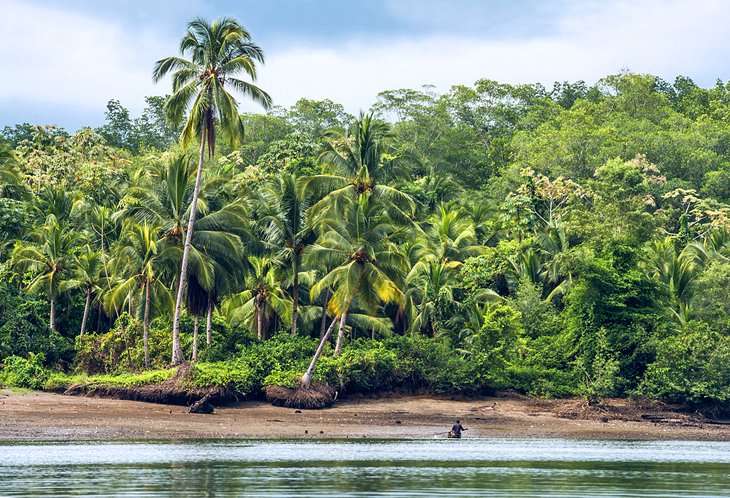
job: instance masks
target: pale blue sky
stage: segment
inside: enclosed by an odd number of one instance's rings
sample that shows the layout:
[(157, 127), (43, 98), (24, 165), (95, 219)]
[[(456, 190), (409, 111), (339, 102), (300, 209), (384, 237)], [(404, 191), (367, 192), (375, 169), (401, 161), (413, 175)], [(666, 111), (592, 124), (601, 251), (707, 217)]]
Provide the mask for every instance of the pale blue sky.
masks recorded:
[(585, 79), (589, 83), (625, 68), (671, 79), (680, 73), (707, 87), (730, 77), (729, 48), (724, 24), (730, 17), (730, 2), (719, 0), (542, 0), (181, 0), (0, 0), (0, 33), (3, 38), (0, 50), (4, 77), (0, 79), (0, 126), (22, 122), (59, 124), (72, 130), (84, 124), (101, 125), (107, 100), (117, 98), (135, 114), (143, 107), (143, 96), (168, 92), (167, 84), (153, 85), (150, 75), (154, 61), (175, 53), (187, 21), (196, 15), (211, 19), (225, 14), (240, 19), (267, 53), (267, 64), (259, 70), (259, 84), (271, 93), (277, 105), (290, 105), (299, 98), (331, 98), (344, 104), (351, 113), (369, 107), (381, 90), (433, 84), (442, 92), (454, 84), (471, 84), (479, 77), (519, 83)]

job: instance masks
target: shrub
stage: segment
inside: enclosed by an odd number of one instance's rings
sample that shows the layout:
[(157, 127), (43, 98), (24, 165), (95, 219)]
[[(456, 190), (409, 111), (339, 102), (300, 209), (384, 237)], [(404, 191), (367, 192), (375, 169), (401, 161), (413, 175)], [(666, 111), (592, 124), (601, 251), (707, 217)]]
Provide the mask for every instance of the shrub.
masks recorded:
[(30, 353), (27, 359), (17, 356), (11, 356), (4, 359), (4, 367), (0, 372), (0, 385), (6, 387), (19, 387), (33, 389), (42, 389), (49, 375), (48, 371), (43, 368), (44, 355)]
[[(125, 313), (118, 318), (114, 327), (109, 332), (102, 334), (86, 334), (77, 336), (75, 344), (76, 352), (76, 369), (90, 374), (103, 373), (111, 373), (132, 370), (140, 370), (144, 368), (143, 324)], [(171, 335), (166, 325), (166, 320), (154, 320), (149, 330), (149, 341), (150, 363), (152, 368), (164, 368), (171, 363)], [(189, 336), (181, 335), (181, 341), (184, 346), (188, 346), (191, 340)]]
[(719, 334), (711, 330), (709, 325), (703, 322), (692, 321), (682, 331), (665, 339), (659, 343), (655, 362), (649, 365), (638, 392), (651, 398), (660, 399), (672, 402), (687, 402), (697, 405), (712, 405), (726, 409), (730, 408), (730, 337)]
[(336, 369), (340, 386), (347, 392), (368, 392), (380, 390), (391, 390), (397, 383), (397, 358), (395, 352), (386, 348), (381, 342), (374, 343), (367, 341), (367, 348), (361, 339), (355, 347), (346, 348), (336, 362)]
[(264, 387), (269, 386), (278, 386), (293, 389), (299, 386), (299, 381), (303, 373), (297, 370), (275, 370), (265, 377), (262, 383)]
[(260, 382), (257, 382), (253, 373), (248, 364), (238, 361), (233, 362), (197, 363), (193, 364), (193, 372), (190, 384), (196, 387), (221, 387), (234, 390), (241, 393), (249, 394), (258, 389)]
[(40, 353), (44, 355), (46, 365), (70, 362), (73, 357), (73, 347), (71, 341), (50, 328), (48, 322), (49, 304), (42, 299), (36, 300), (35, 296), (20, 292), (11, 286), (0, 283), (0, 343), (0, 358), (11, 356), (18, 356), (25, 357), (30, 353)]

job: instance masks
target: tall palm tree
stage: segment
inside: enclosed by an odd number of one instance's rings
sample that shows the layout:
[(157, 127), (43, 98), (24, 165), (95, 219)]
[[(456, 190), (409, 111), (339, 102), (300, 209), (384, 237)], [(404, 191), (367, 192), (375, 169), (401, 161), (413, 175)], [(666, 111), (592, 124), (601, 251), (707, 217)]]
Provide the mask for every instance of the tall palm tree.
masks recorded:
[(257, 86), (235, 76), (241, 72), (246, 73), (252, 80), (256, 80), (256, 62), (263, 63), (264, 59), (262, 50), (252, 42), (250, 34), (235, 20), (225, 17), (210, 23), (202, 18), (196, 18), (188, 24), (188, 29), (180, 44), (181, 57), (170, 57), (157, 61), (153, 71), (153, 78), (156, 82), (172, 72), (173, 93), (165, 104), (164, 109), (171, 123), (178, 125), (184, 121), (181, 137), (181, 143), (188, 146), (196, 136), (200, 139), (199, 159), (183, 253), (173, 323), (173, 340), (172, 363), (178, 364), (184, 361), (179, 338), (179, 323), (194, 225), (196, 219), (198, 198), (201, 187), (206, 144), (210, 155), (215, 154), (216, 124), (227, 133), (234, 145), (242, 138), (244, 130), (243, 123), (238, 112), (238, 103), (228, 89), (237, 91), (268, 108), (272, 102), (269, 95)]
[(28, 291), (36, 292), (45, 288), (48, 293), (50, 306), (49, 324), (53, 330), (57, 330), (56, 315), (56, 303), (58, 295), (70, 288), (68, 283), (73, 272), (74, 258), (74, 253), (78, 244), (77, 235), (70, 230), (66, 225), (59, 222), (55, 216), (51, 214), (43, 225), (30, 235), (34, 243), (18, 245), (13, 252), (13, 261), (19, 268), (32, 270), (34, 276), (28, 285)]
[(304, 188), (305, 181), (291, 174), (281, 173), (267, 188), (263, 194), (263, 202), (264, 215), (260, 218), (259, 222), (263, 227), (265, 238), (289, 263), (292, 275), (292, 317), (290, 330), (292, 335), (296, 334), (299, 309), (299, 274), (301, 270), (301, 260), (304, 249), (315, 241), (316, 235), (308, 221), (307, 213), (311, 203), (311, 197), (306, 194)]
[(332, 269), (311, 288), (311, 295), (314, 299), (326, 289), (335, 289), (327, 304), (331, 314), (340, 319), (335, 355), (341, 351), (345, 325), (350, 308), (356, 300), (358, 306), (368, 314), (374, 315), (380, 303), (403, 304), (403, 294), (398, 285), (407, 266), (406, 257), (394, 242), (402, 230), (384, 213), (382, 205), (369, 196), (361, 196), (358, 201), (353, 203), (347, 208), (343, 218), (327, 218), (322, 225), (323, 232), (318, 242), (308, 249), (306, 257), (308, 265), (317, 266), (322, 265)]

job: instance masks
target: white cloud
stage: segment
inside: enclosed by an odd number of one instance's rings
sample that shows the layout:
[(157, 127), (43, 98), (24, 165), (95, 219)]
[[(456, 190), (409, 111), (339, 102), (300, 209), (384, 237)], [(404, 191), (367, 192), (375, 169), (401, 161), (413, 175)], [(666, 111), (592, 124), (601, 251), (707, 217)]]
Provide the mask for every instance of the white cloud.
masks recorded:
[[(514, 83), (541, 82), (548, 85), (555, 81), (584, 79), (589, 83), (623, 68), (656, 74), (668, 78), (681, 74), (693, 77), (700, 84), (711, 85), (715, 78), (730, 79), (730, 67), (725, 56), (730, 50), (730, 38), (726, 36), (725, 25), (730, 16), (730, 2), (706, 0), (608, 0), (598, 3), (576, 2), (566, 6), (547, 34), (536, 34), (526, 37), (496, 38), (444, 34), (417, 38), (402, 32), (400, 38), (372, 37), (338, 45), (334, 42), (313, 45), (304, 40), (292, 40), (292, 48), (268, 50), (267, 64), (260, 70), (259, 84), (271, 94), (278, 105), (292, 105), (298, 98), (329, 99), (343, 103), (351, 113), (370, 107), (379, 91), (432, 84), (443, 92), (454, 84), (471, 84), (481, 77)], [(0, 30), (4, 39), (0, 49), (4, 77), (0, 79), (0, 110), (17, 102), (48, 103), (56, 107), (98, 112), (101, 119), (106, 101), (115, 97), (136, 113), (143, 106), (143, 96), (169, 92), (169, 84), (154, 85), (151, 80), (152, 65), (157, 59), (177, 52), (177, 39), (169, 39), (144, 29), (115, 19), (101, 19), (65, 11), (62, 7), (48, 8), (28, 5), (19, 0), (0, 0)], [(243, 109), (258, 111), (256, 106), (246, 103)]]
[(156, 88), (151, 79), (153, 61), (176, 50), (175, 44), (158, 38), (151, 33), (126, 31), (111, 20), (107, 21), (63, 11), (60, 7), (55, 9), (33, 6), (14, 0), (0, 0), (0, 30), (4, 40), (0, 47), (0, 59), (3, 65), (3, 76), (0, 80), (0, 103), (7, 105), (20, 101), (63, 106), (84, 110), (98, 110), (102, 113), (108, 99), (117, 98), (134, 110), (141, 109), (144, 95), (160, 94), (167, 89)]
[(556, 31), (548, 36), (518, 40), (487, 40), (470, 37), (442, 36), (413, 40), (370, 40), (334, 48), (314, 47), (269, 53), (268, 62), (260, 72), (260, 84), (271, 93), (279, 105), (291, 105), (298, 97), (329, 98), (342, 103), (352, 112), (369, 107), (382, 90), (433, 84), (442, 91), (454, 84), (471, 84), (481, 77), (514, 83), (540, 82), (549, 86), (553, 81), (585, 79), (589, 83), (625, 68), (670, 78), (680, 74), (695, 78), (699, 84), (712, 84), (715, 78), (727, 79), (730, 75), (724, 56), (730, 47), (725, 31), (726, 20), (730, 17), (730, 2), (712, 1), (651, 0), (642, 2), (618, 0), (588, 7), (568, 9), (567, 16), (558, 22)]

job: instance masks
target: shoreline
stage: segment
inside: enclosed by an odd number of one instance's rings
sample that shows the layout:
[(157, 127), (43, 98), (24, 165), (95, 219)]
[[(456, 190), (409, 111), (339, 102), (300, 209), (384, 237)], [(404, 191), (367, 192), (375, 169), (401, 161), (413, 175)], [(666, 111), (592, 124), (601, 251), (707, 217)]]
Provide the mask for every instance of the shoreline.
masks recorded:
[(730, 425), (663, 408), (643, 406), (626, 399), (607, 400), (601, 408), (587, 408), (581, 400), (543, 400), (518, 396), (481, 398), (458, 401), (417, 395), (341, 399), (331, 408), (319, 410), (298, 410), (274, 406), (262, 401), (247, 401), (217, 407), (212, 415), (188, 414), (187, 407), (132, 401), (64, 395), (41, 392), (0, 392), (0, 442), (49, 441), (164, 441), (231, 439), (282, 439), (315, 440), (340, 439), (430, 439), (444, 437), (457, 417), (468, 430), (463, 438), (557, 438), (587, 440), (677, 440), (730, 441)]

